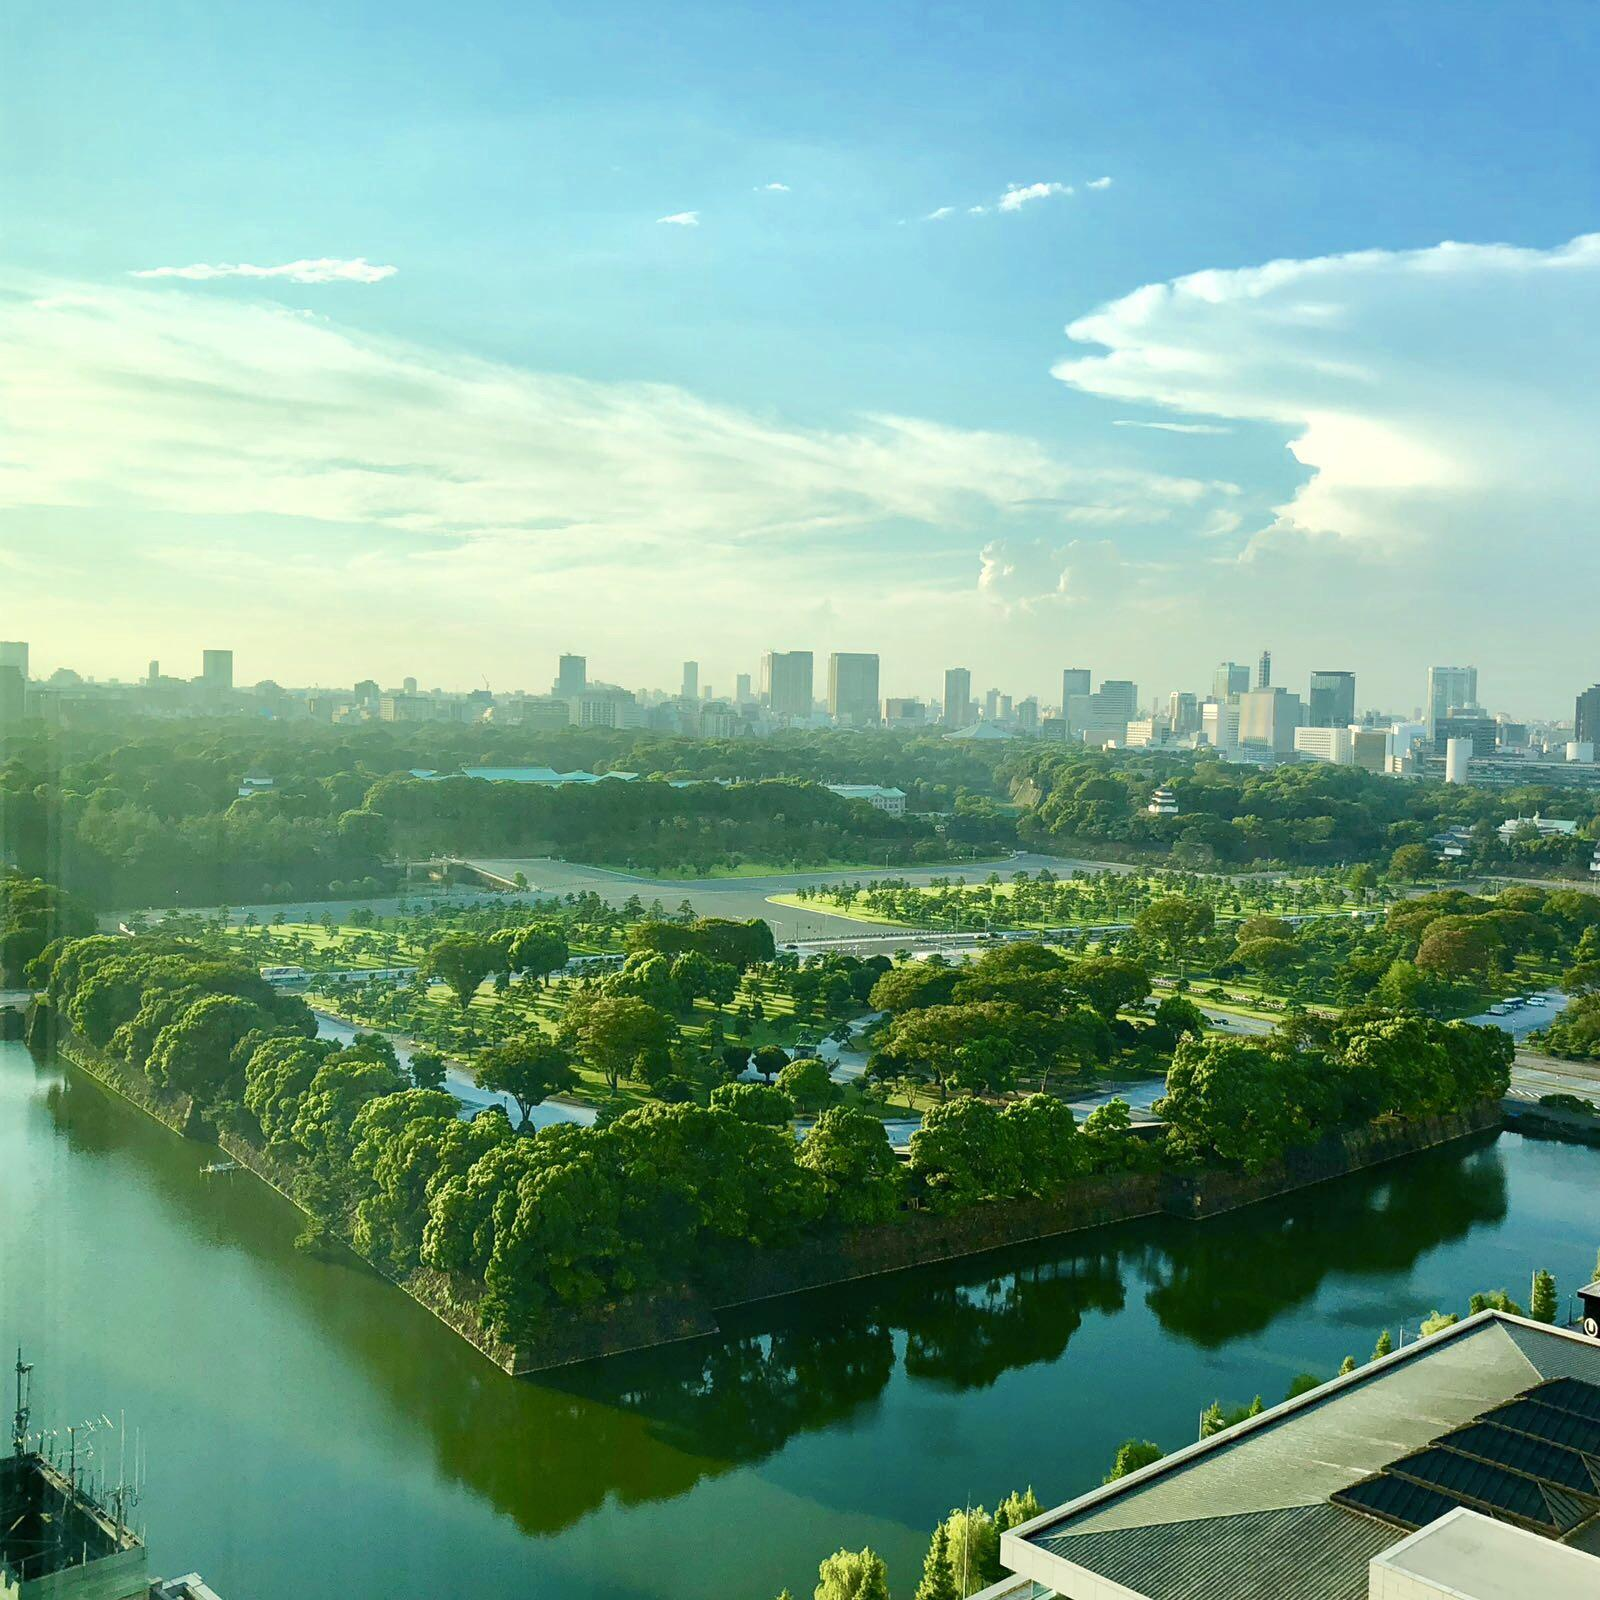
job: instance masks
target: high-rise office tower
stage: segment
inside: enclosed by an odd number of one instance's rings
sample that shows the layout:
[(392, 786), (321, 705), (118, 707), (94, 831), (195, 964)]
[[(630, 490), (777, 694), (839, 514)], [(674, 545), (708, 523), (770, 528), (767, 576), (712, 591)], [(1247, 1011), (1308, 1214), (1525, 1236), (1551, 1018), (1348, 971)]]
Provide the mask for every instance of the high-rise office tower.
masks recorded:
[(998, 720), (1000, 692), (997, 688), (990, 688), (985, 693), (983, 705), (983, 716), (985, 721), (993, 721)]
[(1231, 662), (1222, 662), (1215, 670), (1213, 681), (1213, 698), (1225, 706), (1250, 689), (1250, 674), (1247, 666)]
[(1138, 696), (1136, 684), (1127, 680), (1102, 680), (1098, 694), (1108, 710), (1113, 710), (1122, 715), (1124, 721), (1132, 721), (1138, 714)]
[(418, 691), (418, 680), (413, 676), (406, 676), (402, 681), (402, 693), (406, 695), (416, 695)]
[(151, 659), (148, 663), (146, 681), (147, 685), (154, 686), (158, 684), (161, 676), (159, 659)]
[(1061, 706), (1065, 715), (1074, 696), (1085, 696), (1091, 693), (1091, 673), (1089, 669), (1063, 669)]
[(24, 682), (29, 678), (29, 643), (22, 641), (0, 641), (0, 667), (14, 667)]
[(743, 705), (752, 702), (752, 675), (747, 673), (736, 674), (736, 685), (735, 700), (737, 704)]
[(943, 721), (947, 728), (957, 729), (969, 726), (972, 719), (971, 674), (967, 668), (947, 668), (944, 675)]
[(1600, 751), (1600, 684), (1596, 684), (1578, 695), (1575, 702), (1574, 740), (1579, 743), (1593, 743)]
[(1353, 673), (1341, 671), (1313, 671), (1310, 677), (1306, 725), (1314, 727), (1346, 727), (1355, 721), (1355, 677)]
[(828, 680), (828, 712), (836, 722), (853, 726), (873, 726), (878, 722), (880, 713), (879, 682), (879, 656), (874, 653), (832, 652), (829, 657)]
[(1168, 719), (1172, 734), (1181, 737), (1201, 731), (1201, 717), (1197, 698), (1193, 693), (1182, 691), (1173, 691), (1169, 698)]
[(1478, 701), (1477, 669), (1473, 667), (1449, 666), (1430, 667), (1428, 674), (1427, 715), (1430, 724), (1436, 724), (1448, 716), (1452, 710), (1476, 706)]
[(557, 697), (574, 698), (581, 696), (587, 686), (587, 666), (586, 657), (573, 654), (564, 654), (559, 657), (557, 678), (553, 686), (553, 692)]
[(1263, 649), (1258, 662), (1256, 685), (1258, 689), (1266, 688), (1271, 686), (1271, 651)]
[(685, 661), (682, 665), (682, 675), (680, 697), (686, 700), (696, 700), (699, 696), (699, 664), (695, 661)]
[(1015, 719), (1017, 727), (1026, 732), (1037, 732), (1040, 724), (1039, 704), (1036, 696), (1029, 695), (1015, 705)]
[(232, 689), (234, 669), (233, 654), (232, 650), (216, 649), (203, 650), (201, 682), (206, 689), (227, 691)]
[(769, 652), (763, 658), (763, 691), (766, 695), (769, 709), (774, 716), (802, 719), (811, 717), (813, 708), (813, 657), (810, 651)]
[(1282, 688), (1269, 686), (1244, 693), (1239, 700), (1238, 738), (1240, 743), (1262, 745), (1279, 754), (1285, 754), (1294, 749), (1294, 731), (1300, 726), (1302, 709), (1299, 695)]

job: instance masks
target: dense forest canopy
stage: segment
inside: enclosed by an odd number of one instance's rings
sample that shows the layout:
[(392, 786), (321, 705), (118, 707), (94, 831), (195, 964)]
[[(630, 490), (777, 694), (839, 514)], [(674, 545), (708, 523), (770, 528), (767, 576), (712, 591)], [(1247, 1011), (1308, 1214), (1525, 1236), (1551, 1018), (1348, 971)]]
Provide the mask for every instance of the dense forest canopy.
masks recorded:
[[(755, 862), (781, 867), (934, 862), (1025, 845), (1047, 851), (1156, 860), (1196, 869), (1382, 861), (1452, 825), (1471, 830), (1469, 866), (1577, 874), (1588, 864), (1600, 803), (1594, 795), (1545, 788), (1500, 792), (1378, 776), (1353, 768), (1300, 763), (1267, 770), (1220, 762), (1203, 752), (1101, 751), (1029, 741), (989, 744), (886, 732), (794, 731), (759, 739), (695, 740), (636, 730), (533, 731), (472, 724), (339, 726), (198, 720), (112, 730), (16, 733), (0, 750), (0, 863), (45, 878), (102, 906), (232, 903), (372, 895), (394, 887), (397, 861), (438, 851), (563, 857), (648, 871), (705, 873)], [(546, 787), (466, 779), (459, 769), (482, 764), (638, 774), (635, 782)], [(1578, 821), (1577, 837), (1500, 841), (1494, 830), (1506, 817), (1537, 813)], [(905, 791), (908, 815), (895, 818), (827, 792), (833, 783), (876, 783)], [(1147, 802), (1157, 783), (1174, 790), (1177, 815), (1152, 815)], [(245, 778), (269, 777), (271, 787), (240, 797)]]

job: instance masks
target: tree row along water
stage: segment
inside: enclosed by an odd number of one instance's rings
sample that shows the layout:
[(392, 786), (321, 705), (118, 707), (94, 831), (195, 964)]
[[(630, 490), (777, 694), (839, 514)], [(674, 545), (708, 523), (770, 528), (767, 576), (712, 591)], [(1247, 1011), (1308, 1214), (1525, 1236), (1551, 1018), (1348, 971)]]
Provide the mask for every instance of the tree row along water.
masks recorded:
[(200, 1566), (223, 1592), (275, 1597), (466, 1589), (599, 1600), (768, 1600), (784, 1584), (805, 1593), (820, 1557), (841, 1544), (874, 1544), (908, 1593), (932, 1522), (952, 1506), (1030, 1484), (1047, 1504), (1097, 1483), (1122, 1439), (1135, 1434), (1174, 1448), (1191, 1440), (1204, 1405), (1278, 1399), (1298, 1372), (1332, 1373), (1346, 1353), (1364, 1359), (1381, 1328), (1410, 1331), (1433, 1309), (1462, 1310), (1471, 1291), (1504, 1286), (1521, 1299), (1534, 1266), (1554, 1270), (1564, 1293), (1586, 1278), (1600, 1231), (1583, 1201), (1600, 1172), (1595, 1151), (1498, 1135), (1436, 1151), (1205, 1224), (1149, 1220), (734, 1313), (723, 1336), (521, 1382), (508, 1379), (377, 1276), (296, 1253), (299, 1214), (248, 1176), (206, 1176), (214, 1152), (176, 1137), (75, 1070), (0, 1044), (0, 1333), (38, 1358), (40, 1411), (58, 1419), (124, 1410), (146, 1439), (152, 1468), (143, 1511), (157, 1567)]

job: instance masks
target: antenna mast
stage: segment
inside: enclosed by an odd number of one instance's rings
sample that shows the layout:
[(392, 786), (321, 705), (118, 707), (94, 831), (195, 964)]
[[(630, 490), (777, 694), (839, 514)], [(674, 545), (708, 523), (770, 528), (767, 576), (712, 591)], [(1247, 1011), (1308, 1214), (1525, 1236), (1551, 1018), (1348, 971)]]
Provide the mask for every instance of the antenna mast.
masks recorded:
[(19, 1344), (15, 1368), (16, 1400), (13, 1422), (13, 1433), (12, 1442), (14, 1455), (19, 1458), (26, 1453), (30, 1413), (32, 1363), (24, 1363), (22, 1349)]

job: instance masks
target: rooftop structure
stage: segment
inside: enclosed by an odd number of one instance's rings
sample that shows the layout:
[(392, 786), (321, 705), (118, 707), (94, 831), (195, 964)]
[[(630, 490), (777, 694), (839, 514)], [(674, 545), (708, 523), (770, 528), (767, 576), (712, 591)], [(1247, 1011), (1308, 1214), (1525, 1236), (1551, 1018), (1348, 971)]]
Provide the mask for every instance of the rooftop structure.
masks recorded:
[[(1040, 1516), (1002, 1536), (1002, 1562), (1045, 1600), (1361, 1600), (1447, 1593), (1482, 1600), (1560, 1593), (1600, 1593), (1600, 1344), (1590, 1337), (1488, 1310)], [(1469, 1532), (1441, 1530), (1437, 1542), (1411, 1540), (1460, 1507), (1493, 1521), (1495, 1551), (1504, 1551), (1499, 1525), (1554, 1543), (1585, 1578), (1557, 1589), (1431, 1589), (1389, 1582), (1413, 1568), (1442, 1571)]]
[(91, 1442), (95, 1427), (108, 1425), (107, 1419), (63, 1430), (68, 1443), (61, 1449), (61, 1433), (38, 1435), (29, 1432), (31, 1371), (19, 1351), (15, 1368), (16, 1386), (11, 1455), (0, 1460), (0, 1596), (5, 1600), (219, 1600), (197, 1573), (169, 1582), (149, 1579), (145, 1541), (128, 1521), (128, 1511), (138, 1497), (135, 1488), (119, 1477), (118, 1486), (98, 1495), (91, 1486), (99, 1480)]

